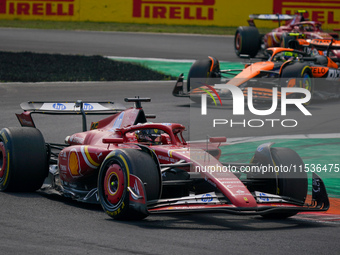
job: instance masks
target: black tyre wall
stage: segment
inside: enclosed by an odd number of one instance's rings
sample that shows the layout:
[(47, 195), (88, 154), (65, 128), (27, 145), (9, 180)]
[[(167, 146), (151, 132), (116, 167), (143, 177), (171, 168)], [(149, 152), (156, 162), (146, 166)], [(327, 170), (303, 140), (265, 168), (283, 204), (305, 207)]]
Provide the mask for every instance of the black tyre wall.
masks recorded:
[(291, 197), (299, 201), (304, 202), (307, 194), (308, 186), (307, 174), (304, 170), (304, 164), (302, 160), (298, 154), (294, 150), (287, 148), (271, 148), (272, 156), (277, 167), (285, 166), (291, 171), (280, 171), (278, 175), (278, 189), (277, 194), (283, 196)]
[(257, 54), (261, 46), (261, 35), (260, 35), (258, 30), (256, 27), (248, 26), (240, 26), (236, 31), (234, 39), (234, 46), (235, 52), (237, 56), (244, 54), (248, 55), (251, 57), (255, 57)]
[[(220, 67), (219, 62), (216, 58), (212, 57), (210, 58), (200, 60), (196, 60), (191, 67), (188, 74), (187, 83), (187, 92), (204, 85), (201, 83), (207, 83), (205, 84), (212, 85), (212, 84), (213, 83), (209, 82), (209, 78), (220, 78)], [(202, 78), (202, 82), (193, 82), (191, 79), (194, 78)]]
[[(277, 177), (277, 190), (276, 194), (294, 199), (297, 204), (303, 205), (307, 195), (308, 185), (307, 174), (304, 170), (304, 164), (302, 160), (298, 154), (294, 151), (288, 148), (271, 148), (271, 152), (273, 160), (276, 166), (282, 169), (289, 170), (291, 171), (279, 171)], [(284, 219), (296, 215), (297, 211), (293, 211), (289, 212), (277, 212), (261, 215), (265, 218), (274, 219)]]
[(289, 36), (288, 33), (283, 33), (281, 39), (280, 47), (287, 48), (291, 48), (293, 45), (292, 41), (296, 40), (295, 39), (295, 37), (293, 36)]
[[(297, 82), (296, 87), (298, 87), (305, 88), (309, 90), (311, 94), (311, 96), (313, 96), (314, 90), (315, 84), (314, 86), (314, 81), (312, 71), (310, 67), (304, 63), (294, 62), (291, 64), (286, 65), (282, 68), (281, 77), (281, 87), (286, 87), (290, 78), (296, 78)], [(306, 73), (310, 78), (310, 85), (308, 88), (304, 86), (304, 78), (303, 78)], [(306, 104), (306, 105), (310, 103), (310, 101), (304, 104)], [(296, 95), (297, 98), (300, 95)]]

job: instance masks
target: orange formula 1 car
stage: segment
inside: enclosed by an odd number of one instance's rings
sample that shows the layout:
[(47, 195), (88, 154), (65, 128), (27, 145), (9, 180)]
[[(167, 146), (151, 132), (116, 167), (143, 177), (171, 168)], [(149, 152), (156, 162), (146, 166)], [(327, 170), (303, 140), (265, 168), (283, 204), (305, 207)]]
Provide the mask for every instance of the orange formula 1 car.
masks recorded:
[[(186, 90), (183, 85), (184, 75), (180, 75), (173, 91), (173, 95), (179, 97), (189, 97), (196, 102), (202, 94), (210, 93), (211, 97), (217, 100), (218, 96), (222, 99), (232, 99), (232, 95), (229, 89), (223, 89), (223, 85), (212, 86), (221, 80), (220, 83), (237, 86), (243, 91), (244, 96), (247, 96), (248, 88), (252, 87), (252, 94), (253, 100), (260, 101), (266, 101), (272, 99), (273, 88), (277, 88), (278, 97), (280, 100), (282, 87), (297, 87), (306, 89), (310, 92), (312, 99), (319, 99), (323, 100), (327, 99), (340, 97), (340, 88), (339, 84), (340, 74), (339, 65), (333, 61), (338, 59), (329, 58), (329, 52), (334, 49), (340, 49), (340, 41), (315, 39), (310, 41), (304, 40), (297, 40), (290, 42), (297, 44), (301, 50), (286, 48), (275, 47), (266, 49), (266, 54), (270, 57), (265, 61), (246, 64), (244, 69), (226, 70), (220, 70), (219, 62), (216, 58), (212, 57), (202, 60), (197, 60), (192, 66), (188, 74)], [(302, 96), (301, 95), (291, 94), (290, 97)]]

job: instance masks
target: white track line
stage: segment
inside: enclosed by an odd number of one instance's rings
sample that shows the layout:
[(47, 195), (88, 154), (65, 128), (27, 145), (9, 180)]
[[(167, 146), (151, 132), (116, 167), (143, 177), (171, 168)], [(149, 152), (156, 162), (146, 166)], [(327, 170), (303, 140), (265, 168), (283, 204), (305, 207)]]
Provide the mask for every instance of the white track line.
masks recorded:
[(123, 59), (130, 60), (128, 59), (135, 60), (146, 60), (155, 61), (172, 62), (189, 63), (191, 63), (195, 61), (195, 59), (176, 59), (158, 58), (149, 58), (135, 57), (131, 57), (113, 56), (105, 56), (106, 58), (115, 59)]
[[(282, 135), (270, 136), (250, 137), (243, 137), (231, 138), (227, 138), (227, 144), (234, 144), (252, 142), (268, 140), (287, 139), (291, 140), (294, 139), (325, 139), (336, 138), (340, 138), (340, 133), (330, 133), (326, 134), (315, 134), (295, 135)], [(198, 141), (193, 141), (196, 142), (206, 142), (206, 140), (200, 140)]]

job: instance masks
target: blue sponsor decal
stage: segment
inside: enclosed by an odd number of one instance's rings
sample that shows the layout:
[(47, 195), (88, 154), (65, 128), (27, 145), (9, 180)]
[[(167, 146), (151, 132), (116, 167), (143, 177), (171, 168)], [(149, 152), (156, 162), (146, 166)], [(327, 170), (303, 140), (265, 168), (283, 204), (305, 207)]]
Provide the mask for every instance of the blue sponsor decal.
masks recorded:
[(203, 196), (202, 194), (201, 201), (204, 202), (210, 202), (214, 199), (213, 198), (211, 194), (204, 194)]
[(264, 193), (260, 193), (259, 196), (259, 198), (260, 200), (268, 202), (269, 200), (268, 196), (266, 196), (268, 195)]
[(59, 110), (65, 110), (66, 108), (66, 106), (64, 104), (60, 103), (54, 103), (53, 106), (54, 109)]
[(85, 110), (93, 110), (94, 107), (92, 107), (94, 106), (88, 103), (84, 103), (83, 108)]
[(257, 151), (260, 152), (264, 149), (264, 146), (259, 146), (261, 147), (258, 147)]

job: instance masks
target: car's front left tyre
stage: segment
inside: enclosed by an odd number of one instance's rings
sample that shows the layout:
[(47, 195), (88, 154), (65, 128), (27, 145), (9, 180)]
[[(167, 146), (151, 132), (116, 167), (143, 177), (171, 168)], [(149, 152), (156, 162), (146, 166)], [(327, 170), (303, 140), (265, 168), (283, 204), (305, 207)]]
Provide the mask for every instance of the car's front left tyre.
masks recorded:
[(159, 199), (161, 190), (160, 172), (155, 162), (150, 155), (143, 151), (136, 149), (119, 149), (111, 152), (105, 159), (100, 168), (98, 178), (98, 194), (100, 203), (106, 213), (113, 218), (117, 220), (140, 220), (148, 216), (147, 213), (136, 210), (130, 206), (130, 193), (128, 189), (129, 185), (133, 185), (130, 181), (130, 174), (132, 174), (139, 178), (143, 183), (146, 194), (146, 201), (157, 199)]

